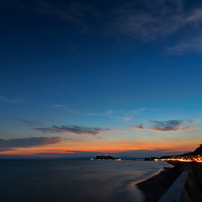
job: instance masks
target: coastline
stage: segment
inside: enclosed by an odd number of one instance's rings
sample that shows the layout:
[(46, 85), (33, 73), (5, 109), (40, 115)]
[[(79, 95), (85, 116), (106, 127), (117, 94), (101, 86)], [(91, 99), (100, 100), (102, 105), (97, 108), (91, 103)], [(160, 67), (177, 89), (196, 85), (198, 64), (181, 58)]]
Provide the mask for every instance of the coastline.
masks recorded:
[(171, 161), (166, 161), (167, 163), (172, 165), (174, 167), (164, 167), (162, 171), (161, 171), (157, 174), (143, 181), (137, 183), (136, 186), (137, 186), (139, 190), (141, 190), (145, 197), (145, 202), (156, 202), (167, 190), (177, 178), (180, 174), (184, 163)]

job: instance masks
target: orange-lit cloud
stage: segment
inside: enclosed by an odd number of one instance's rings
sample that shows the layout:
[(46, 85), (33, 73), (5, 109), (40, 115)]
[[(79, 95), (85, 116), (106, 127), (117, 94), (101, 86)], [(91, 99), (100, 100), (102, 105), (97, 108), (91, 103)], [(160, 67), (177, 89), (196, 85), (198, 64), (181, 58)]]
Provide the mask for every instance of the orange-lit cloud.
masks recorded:
[(178, 132), (190, 130), (194, 130), (201, 129), (201, 127), (195, 126), (193, 126), (194, 122), (192, 121), (173, 120), (172, 120), (168, 120), (170, 121), (149, 121), (149, 122), (151, 126), (149, 127), (143, 127), (143, 125), (142, 124), (138, 125), (131, 125), (130, 128), (131, 131), (135, 129), (142, 130), (148, 130), (158, 132)]
[(195, 130), (200, 129), (200, 128), (196, 126), (192, 126), (179, 129), (165, 130), (158, 129), (154, 128), (141, 128), (137, 126), (131, 126), (130, 130), (132, 131), (134, 127), (135, 128), (141, 130), (148, 130), (158, 132), (178, 132), (190, 130)]

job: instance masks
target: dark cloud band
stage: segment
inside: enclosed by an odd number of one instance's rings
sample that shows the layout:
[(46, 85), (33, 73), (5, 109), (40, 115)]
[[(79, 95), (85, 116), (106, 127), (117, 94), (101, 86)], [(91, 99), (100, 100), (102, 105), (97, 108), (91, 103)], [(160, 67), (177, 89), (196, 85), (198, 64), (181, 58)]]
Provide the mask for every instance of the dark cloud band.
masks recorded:
[(59, 137), (50, 137), (52, 138), (46, 137), (29, 137), (31, 138), (26, 138), (10, 139), (8, 140), (0, 139), (0, 151), (14, 150), (12, 149), (16, 148), (25, 147), (25, 148), (30, 147), (35, 147), (45, 145), (59, 143), (62, 139)]
[(81, 126), (71, 125), (59, 126), (53, 125), (52, 127), (48, 127), (34, 128), (36, 130), (46, 133), (60, 133), (65, 134), (71, 133), (79, 135), (89, 135), (96, 136), (98, 134), (105, 132), (114, 131), (118, 131), (114, 129), (104, 129), (95, 127), (91, 127)]

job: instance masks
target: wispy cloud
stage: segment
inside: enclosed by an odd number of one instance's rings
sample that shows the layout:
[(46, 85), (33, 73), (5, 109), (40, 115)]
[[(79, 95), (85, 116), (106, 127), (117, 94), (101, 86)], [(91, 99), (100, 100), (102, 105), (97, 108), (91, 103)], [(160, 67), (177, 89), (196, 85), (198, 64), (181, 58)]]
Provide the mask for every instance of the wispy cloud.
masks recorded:
[(128, 112), (124, 112), (121, 110), (110, 110), (104, 113), (98, 114), (101, 116), (105, 116), (110, 118), (114, 118), (112, 119), (116, 120), (128, 121), (134, 118), (133, 117), (132, 115), (127, 113)]
[(26, 124), (36, 126), (44, 126), (44, 124), (40, 123), (42, 122), (34, 121), (30, 121), (19, 118), (13, 118), (20, 121)]
[(160, 1), (154, 0), (143, 0), (137, 1), (132, 3), (126, 4), (121, 8), (116, 10), (115, 14), (117, 16), (113, 22), (112, 25), (119, 33), (130, 36), (136, 38), (140, 38), (147, 41), (150, 40), (156, 40), (159, 36), (163, 37), (171, 34), (177, 31), (182, 27), (184, 23), (183, 4), (182, 0), (177, 1), (171, 0), (164, 0)]
[[(64, 134), (68, 135), (69, 133), (71, 134), (82, 135), (86, 135), (95, 136), (104, 132), (111, 132), (109, 131), (116, 132), (124, 132), (126, 131), (122, 131), (115, 129), (104, 129), (96, 127), (91, 127), (72, 125), (63, 125), (59, 126), (53, 125), (50, 127), (45, 126), (43, 123), (36, 121), (30, 121), (19, 118), (13, 118), (21, 122), (32, 126), (36, 126), (36, 128), (32, 128), (32, 129), (43, 132), (44, 133), (49, 133)], [(97, 137), (100, 139), (103, 137)]]
[(68, 107), (66, 105), (62, 105), (56, 104), (58, 105), (54, 105), (54, 107), (64, 108)]
[(73, 109), (70, 108), (65, 105), (62, 105), (58, 104), (56, 105), (52, 105), (52, 106), (65, 111), (69, 113), (78, 114), (78, 115), (91, 116), (103, 116), (111, 118), (117, 121), (118, 120), (125, 121), (129, 121), (133, 119), (133, 115), (137, 115), (144, 111), (149, 110), (146, 108), (141, 108), (134, 110), (109, 110), (103, 113), (93, 113), (83, 112)]
[(128, 121), (134, 118), (132, 117), (134, 116), (128, 115), (126, 113), (125, 117), (121, 118), (125, 121)]
[(134, 115), (138, 115), (139, 114), (143, 111), (147, 110), (147, 108), (139, 108), (141, 109), (131, 110), (126, 111), (122, 110), (110, 110), (105, 113), (100, 114), (98, 115), (104, 116), (115, 119), (116, 120), (128, 121), (132, 120)]
[(192, 125), (195, 123), (192, 121), (174, 120), (170, 120), (168, 121), (149, 121), (149, 124), (152, 126), (147, 127), (143, 127), (143, 125), (142, 124), (138, 125), (131, 125), (130, 128), (131, 130), (135, 129), (142, 130), (149, 130), (159, 132), (177, 132), (189, 130), (193, 130), (200, 129), (200, 127)]
[(84, 115), (89, 116), (93, 116), (96, 114), (92, 113), (88, 113), (77, 111), (79, 110), (72, 109), (68, 107), (66, 106), (68, 105), (63, 105), (57, 104), (55, 105), (51, 105), (54, 107), (62, 109), (67, 112), (70, 113)]
[(59, 126), (54, 125), (50, 127), (46, 127), (34, 128), (34, 130), (40, 131), (44, 133), (49, 133), (66, 134), (66, 135), (71, 134), (82, 135), (95, 136), (102, 133), (107, 132), (111, 132), (111, 131), (115, 132), (120, 130), (114, 129), (105, 129), (93, 127), (79, 126), (75, 125), (71, 125)]
[(11, 103), (18, 104), (16, 103), (24, 102), (24, 99), (20, 97), (12, 99), (8, 98), (4, 96), (0, 96), (0, 101)]
[[(98, 25), (100, 24), (100, 30), (107, 32), (113, 33), (114, 36), (121, 35), (131, 38), (146, 41), (153, 41), (170, 37), (178, 35), (177, 39), (175, 44), (165, 49), (171, 54), (182, 53), (186, 51), (202, 51), (202, 41), (201, 37), (202, 29), (202, 8), (201, 3), (198, 7), (190, 6), (188, 1), (180, 0), (146, 0), (124, 1), (113, 6), (109, 5), (105, 2), (100, 4), (78, 1), (68, 1), (56, 2), (48, 0), (22, 1), (24, 0), (8, 0), (0, 3), (4, 9), (9, 9), (10, 7), (17, 8), (23, 11), (36, 13), (40, 15), (53, 16), (74, 24), (80, 25), (85, 32), (92, 23), (89, 23), (91, 19), (97, 19)], [(108, 23), (108, 31), (104, 25), (98, 21), (104, 22), (102, 21), (107, 19)], [(109, 9), (100, 9), (99, 5), (103, 5)], [(179, 33), (184, 36), (179, 37)], [(191, 29), (191, 31), (185, 32)]]
[(166, 48), (166, 50), (167, 50), (169, 54), (183, 54), (185, 52), (202, 52), (202, 30), (201, 32), (191, 38), (190, 37), (181, 41), (175, 45), (171, 47)]
[(89, 116), (95, 116), (97, 114), (93, 113), (87, 113), (75, 111), (71, 113), (77, 114)]
[(0, 139), (0, 151), (3, 151), (12, 150), (16, 148), (21, 148), (21, 147), (25, 148), (30, 147), (35, 147), (45, 145), (58, 143), (63, 140), (59, 137), (50, 137), (52, 138), (46, 137), (29, 137), (31, 138), (26, 138), (10, 139), (6, 140), (2, 139)]
[(143, 111), (147, 110), (147, 108), (139, 108), (141, 109), (131, 110), (129, 111), (132, 112), (134, 114), (138, 114)]
[[(152, 41), (167, 38), (176, 33), (180, 34), (179, 32), (183, 31), (183, 36), (181, 37), (181, 41), (177, 40), (176, 44), (171, 47), (165, 49), (171, 54), (182, 53), (186, 51), (202, 51), (202, 39), (201, 35), (202, 31), (202, 7), (191, 7), (187, 6), (185, 1), (181, 0), (176, 1), (174, 0), (164, 0), (160, 1), (156, 0), (139, 0), (137, 1), (123, 4), (121, 8), (116, 9), (114, 13), (114, 18), (110, 25), (117, 34), (117, 32), (122, 35), (129, 36), (135, 39), (141, 39), (144, 41)], [(186, 33), (182, 30), (187, 30), (193, 30)]]

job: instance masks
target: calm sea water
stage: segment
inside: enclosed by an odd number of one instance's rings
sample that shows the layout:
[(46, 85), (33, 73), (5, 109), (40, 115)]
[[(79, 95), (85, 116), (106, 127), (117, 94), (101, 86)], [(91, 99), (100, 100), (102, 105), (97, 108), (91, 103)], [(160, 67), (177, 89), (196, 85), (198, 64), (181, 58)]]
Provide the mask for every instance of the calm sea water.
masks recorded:
[(3, 202), (56, 202), (120, 202), (139, 202), (143, 201), (144, 196), (135, 185), (135, 183), (149, 177), (168, 165), (163, 162), (129, 161), (98, 161), (76, 160), (0, 160), (0, 201)]

